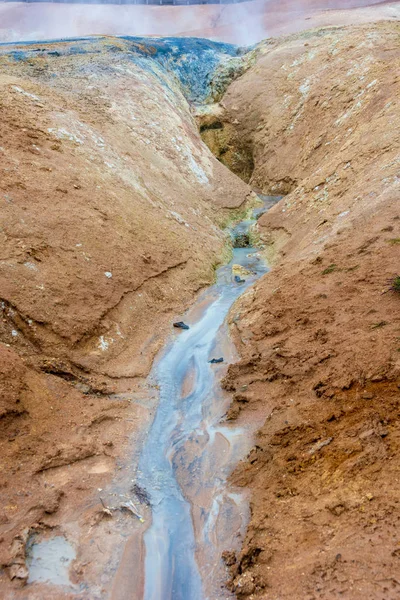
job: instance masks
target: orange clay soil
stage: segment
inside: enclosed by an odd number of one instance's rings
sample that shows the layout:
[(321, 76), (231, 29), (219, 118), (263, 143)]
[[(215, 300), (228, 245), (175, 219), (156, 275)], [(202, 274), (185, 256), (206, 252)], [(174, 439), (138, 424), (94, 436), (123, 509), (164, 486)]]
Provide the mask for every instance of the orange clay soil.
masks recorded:
[(239, 598), (277, 599), (390, 599), (399, 598), (400, 516), (400, 294), (390, 290), (390, 283), (400, 272), (400, 174), (399, 141), (400, 134), (399, 25), (386, 23), (358, 27), (323, 29), (261, 44), (252, 67), (229, 87), (220, 105), (203, 116), (203, 135), (215, 153), (260, 192), (288, 194), (258, 221), (258, 233), (273, 269), (238, 301), (231, 312), (231, 329), (242, 357), (240, 362), (230, 367), (223, 386), (234, 394), (228, 419), (256, 418), (262, 423), (253, 450), (232, 476), (232, 483), (252, 490), (251, 519), (242, 552), (237, 556), (228, 551), (223, 555), (231, 571), (230, 587)]
[[(98, 492), (113, 475), (128, 473), (118, 490), (131, 495), (132, 464), (155, 408), (155, 392), (144, 383), (153, 358), (171, 327), (172, 318), (192, 302), (197, 290), (213, 282), (215, 265), (226, 258), (226, 236), (218, 226), (246, 201), (251, 189), (221, 165), (202, 142), (188, 105), (176, 82), (154, 64), (153, 70), (136, 65), (122, 40), (91, 41), (89, 52), (70, 53), (68, 43), (45, 47), (49, 54), (35, 54), (36, 47), (28, 47), (33, 57), (18, 61), (7, 54), (0, 57), (0, 157), (1, 185), (0, 336), (0, 493), (0, 597), (14, 598), (13, 586), (26, 582), (25, 543), (31, 532), (53, 529), (66, 533), (70, 541), (84, 547), (73, 569), (73, 580), (93, 578), (97, 586), (91, 597), (104, 597), (103, 581), (109, 583), (124, 546), (119, 536), (117, 550), (109, 551), (107, 523), (95, 520), (102, 509)], [(127, 524), (134, 529), (138, 523), (130, 514), (117, 514), (110, 529), (115, 535), (119, 525), (122, 537)], [(52, 598), (51, 592), (32, 589), (29, 598)], [(93, 541), (97, 530), (102, 549)], [(53, 597), (62, 598), (59, 589)]]
[[(72, 596), (40, 585), (17, 589), (26, 581), (25, 542), (32, 531), (61, 532), (80, 548), (70, 573), (82, 599), (127, 598), (123, 586), (111, 583), (118, 564), (129, 575), (142, 556), (139, 522), (123, 512), (106, 519), (99, 498), (111, 504), (118, 501), (110, 492), (138, 495), (131, 480), (132, 465), (156, 406), (156, 393), (143, 380), (173, 315), (191, 302), (197, 290), (211, 282), (214, 264), (224, 257), (225, 239), (216, 225), (226, 220), (229, 209), (241, 207), (251, 188), (221, 166), (202, 143), (188, 105), (175, 83), (123, 59), (123, 41), (103, 40), (95, 54), (57, 56), (57, 63), (38, 57), (25, 62), (1, 58), (1, 151), (2, 251), (0, 275), (2, 306), (0, 357), (1, 433), (0, 595), (8, 599), (53, 600)], [(230, 325), (243, 360), (230, 368), (223, 385), (234, 394), (228, 418), (258, 419), (262, 425), (253, 451), (233, 475), (232, 483), (250, 488), (252, 516), (243, 550), (238, 556), (224, 553), (231, 570), (230, 588), (241, 598), (398, 598), (399, 581), (396, 575), (400, 541), (397, 535), (398, 503), (399, 296), (389, 290), (389, 280), (399, 272), (399, 26), (388, 23), (349, 28), (323, 29), (265, 43), (246, 59), (247, 71), (231, 85), (220, 104), (197, 112), (204, 139), (220, 159), (261, 193), (290, 194), (259, 221), (260, 242), (274, 269), (233, 307)], [(114, 59), (102, 51), (107, 44), (115, 49)], [(113, 489), (106, 487), (116, 472)], [(135, 581), (139, 599), (142, 582)]]

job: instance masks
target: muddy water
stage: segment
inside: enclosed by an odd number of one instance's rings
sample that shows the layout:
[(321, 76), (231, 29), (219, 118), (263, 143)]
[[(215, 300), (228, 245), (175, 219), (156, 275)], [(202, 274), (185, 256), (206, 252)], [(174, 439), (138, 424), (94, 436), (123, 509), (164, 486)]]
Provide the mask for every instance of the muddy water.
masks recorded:
[(69, 575), (69, 568), (72, 562), (76, 557), (76, 551), (63, 536), (55, 536), (55, 537), (38, 540), (34, 537), (29, 540), (27, 548), (27, 564), (29, 568), (29, 576), (28, 583), (44, 582), (62, 586), (71, 586)]
[[(238, 536), (245, 530), (247, 518), (247, 505), (245, 498), (226, 489), (226, 480), (235, 465), (251, 447), (251, 436), (246, 430), (221, 424), (221, 419), (226, 412), (230, 400), (221, 391), (219, 383), (226, 369), (226, 364), (234, 360), (235, 356), (225, 322), (228, 312), (235, 300), (258, 278), (268, 270), (254, 248), (234, 248), (232, 262), (218, 270), (216, 284), (207, 291), (184, 317), (184, 321), (190, 326), (190, 330), (178, 332), (155, 364), (152, 375), (159, 387), (159, 406), (139, 463), (138, 481), (150, 494), (152, 509), (152, 524), (145, 534), (145, 600), (194, 600), (228, 598), (227, 591), (220, 592), (225, 574), (220, 557), (222, 550), (238, 545)], [(235, 282), (232, 273), (232, 264), (240, 264), (251, 272), (244, 282)], [(237, 231), (243, 233), (255, 222), (247, 220), (238, 226)], [(209, 364), (210, 359), (224, 357), (224, 364)]]

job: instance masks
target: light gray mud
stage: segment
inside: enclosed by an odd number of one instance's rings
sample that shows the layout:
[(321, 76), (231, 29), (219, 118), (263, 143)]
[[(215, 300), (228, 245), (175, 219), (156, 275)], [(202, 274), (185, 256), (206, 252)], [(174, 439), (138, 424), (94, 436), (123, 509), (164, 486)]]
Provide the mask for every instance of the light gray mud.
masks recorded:
[[(234, 248), (232, 261), (218, 270), (216, 283), (202, 295), (183, 319), (191, 329), (177, 333), (154, 365), (152, 376), (159, 388), (159, 406), (139, 462), (138, 476), (139, 484), (149, 492), (152, 509), (152, 523), (145, 534), (145, 600), (195, 600), (225, 598), (229, 597), (227, 590), (221, 591), (226, 576), (220, 554), (224, 549), (238, 547), (246, 527), (248, 507), (245, 496), (227, 488), (226, 482), (235, 465), (251, 448), (253, 427), (233, 427), (220, 422), (229, 407), (229, 397), (222, 392), (219, 383), (226, 370), (226, 364), (237, 359), (225, 322), (227, 314), (237, 298), (268, 270), (254, 247)], [(241, 282), (236, 282), (231, 268), (234, 264), (243, 266), (251, 273)], [(240, 223), (236, 231), (242, 235), (255, 223), (255, 219)], [(224, 363), (215, 365), (209, 363), (210, 359), (224, 357)], [(266, 209), (271, 205), (271, 198), (264, 199)]]

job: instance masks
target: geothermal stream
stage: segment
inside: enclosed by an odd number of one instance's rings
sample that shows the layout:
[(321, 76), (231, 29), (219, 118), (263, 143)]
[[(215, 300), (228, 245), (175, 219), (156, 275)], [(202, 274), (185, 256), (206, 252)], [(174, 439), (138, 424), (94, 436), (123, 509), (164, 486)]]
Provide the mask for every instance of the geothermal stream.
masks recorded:
[[(238, 549), (247, 524), (247, 503), (245, 497), (230, 490), (225, 483), (236, 464), (247, 454), (251, 447), (253, 427), (237, 427), (220, 423), (229, 406), (229, 397), (220, 389), (220, 381), (226, 371), (226, 363), (234, 361), (236, 357), (225, 320), (233, 302), (262, 275), (268, 270), (254, 247), (234, 248), (232, 261), (218, 270), (216, 283), (203, 294), (183, 319), (190, 329), (179, 332), (163, 352), (153, 368), (152, 377), (159, 388), (159, 406), (140, 459), (138, 473), (139, 483), (149, 492), (152, 509), (152, 523), (144, 537), (146, 551), (144, 600), (191, 600), (227, 598), (228, 590), (220, 591), (226, 576), (221, 558), (222, 550)], [(265, 206), (254, 211), (254, 218), (239, 224), (233, 231), (234, 236), (248, 231), (255, 222), (256, 215), (270, 206), (274, 199), (264, 198)], [(231, 270), (234, 264), (241, 265), (251, 273), (244, 281), (236, 282)], [(210, 360), (222, 357), (225, 363), (210, 364)]]

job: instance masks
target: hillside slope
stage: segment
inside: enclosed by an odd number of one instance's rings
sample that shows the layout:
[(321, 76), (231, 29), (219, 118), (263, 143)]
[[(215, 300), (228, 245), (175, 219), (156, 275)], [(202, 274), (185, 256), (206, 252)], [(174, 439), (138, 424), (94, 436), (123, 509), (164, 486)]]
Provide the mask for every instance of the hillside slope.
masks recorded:
[(215, 265), (226, 256), (226, 236), (219, 226), (242, 206), (251, 191), (215, 159), (202, 142), (183, 91), (189, 96), (194, 85), (199, 98), (209, 94), (208, 75), (221, 60), (231, 60), (235, 48), (206, 42), (156, 41), (146, 46), (141, 40), (103, 39), (4, 47), (0, 48), (1, 224), (0, 290), (1, 306), (0, 335), (0, 436), (2, 508), (0, 519), (0, 564), (0, 590), (9, 590), (9, 578), (26, 581), (24, 543), (34, 527), (54, 527), (68, 510), (73, 524), (78, 513), (84, 519), (83, 505), (115, 470), (124, 446), (132, 456), (131, 431), (142, 436), (151, 417), (155, 399), (142, 383), (176, 313), (186, 307), (200, 288), (213, 282)]
[[(234, 47), (198, 41), (152, 41), (107, 38), (0, 47), (2, 212), (0, 359), (1, 433), (0, 593), (9, 598), (26, 598), (26, 590), (16, 588), (27, 580), (25, 543), (35, 531), (63, 531), (81, 547), (71, 572), (74, 584), (89, 585), (93, 598), (107, 595), (118, 564), (115, 598), (124, 598), (125, 587), (117, 585), (140, 555), (140, 543), (126, 544), (126, 520), (106, 520), (98, 497), (114, 474), (114, 491), (126, 493), (132, 486), (132, 464), (156, 405), (156, 391), (143, 382), (173, 316), (187, 306), (198, 289), (212, 281), (215, 264), (226, 255), (226, 238), (218, 226), (242, 209), (252, 187), (262, 194), (286, 194), (285, 198), (257, 221), (260, 244), (273, 269), (234, 306), (229, 322), (242, 359), (230, 367), (223, 386), (234, 395), (228, 419), (256, 423), (259, 430), (253, 451), (232, 476), (232, 484), (251, 489), (251, 520), (241, 554), (224, 554), (231, 571), (230, 589), (240, 598), (397, 599), (399, 462), (400, 298), (389, 286), (399, 271), (399, 26), (393, 22), (355, 27), (321, 29), (263, 43), (241, 61)], [(189, 101), (207, 99), (240, 73), (217, 105), (196, 108), (197, 124)], [(46, 599), (71, 598), (71, 594), (46, 590)], [(32, 600), (44, 598), (40, 585), (29, 587)], [(137, 522), (128, 522), (134, 539)], [(218, 159), (203, 145), (201, 135)]]
[(231, 586), (239, 598), (330, 598), (363, 599), (398, 598), (400, 584), (397, 578), (399, 543), (396, 527), (399, 517), (400, 428), (398, 420), (400, 403), (400, 295), (390, 290), (391, 281), (399, 272), (400, 215), (399, 208), (400, 182), (399, 25), (377, 24), (369, 26), (317, 30), (260, 45), (255, 64), (230, 86), (219, 107), (202, 118), (204, 137), (216, 153), (259, 192), (288, 194), (258, 221), (258, 232), (274, 268), (238, 301), (231, 315), (231, 327), (243, 359), (231, 367), (224, 383), (235, 399), (227, 418), (263, 422), (253, 450), (232, 476), (232, 483), (252, 489), (252, 516), (243, 552), (236, 558), (226, 555), (232, 571)]

